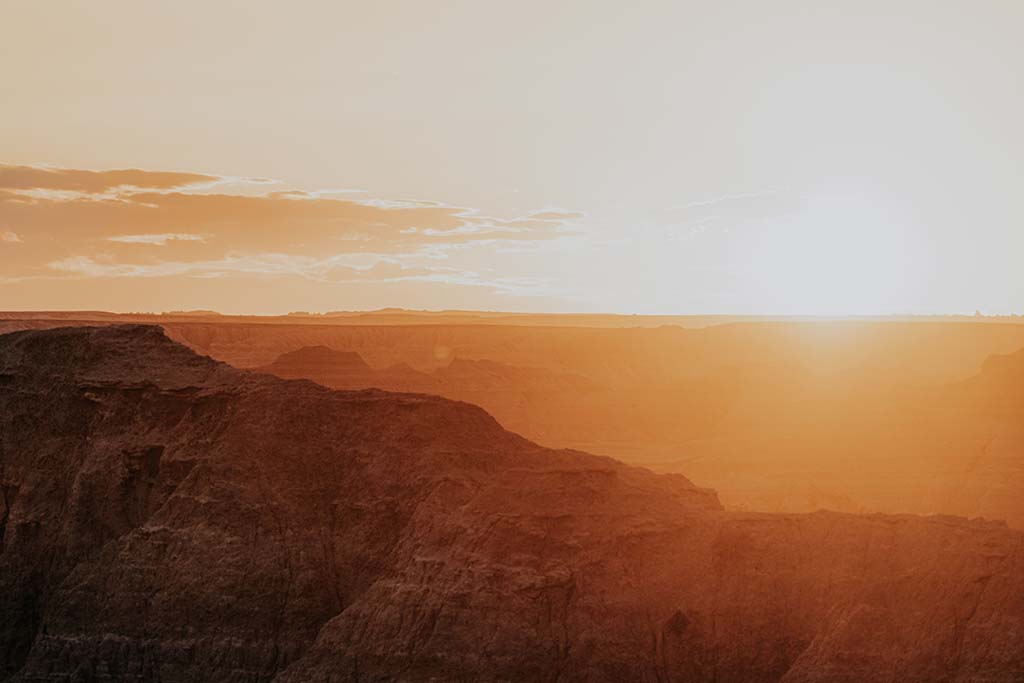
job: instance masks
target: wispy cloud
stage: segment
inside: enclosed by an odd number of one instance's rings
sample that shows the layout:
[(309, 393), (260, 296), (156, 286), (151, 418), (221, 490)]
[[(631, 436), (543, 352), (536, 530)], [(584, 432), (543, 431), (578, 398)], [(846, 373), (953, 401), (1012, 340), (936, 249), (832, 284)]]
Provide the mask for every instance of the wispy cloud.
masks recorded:
[(758, 200), (777, 197), (786, 193), (786, 189), (768, 189), (751, 192), (739, 193), (729, 193), (693, 201), (682, 205), (669, 206), (669, 210), (688, 210), (719, 206), (730, 206), (748, 203), (752, 200)]
[(3, 263), (6, 277), (146, 278), (175, 276), (217, 278), (239, 275), (291, 275), (318, 281), (404, 281), (417, 279), (479, 285), (486, 280), (478, 274), (439, 263), (446, 247), (498, 242), (538, 244), (563, 236), (580, 213), (545, 210), (514, 218), (489, 217), (472, 208), (424, 200), (376, 198), (340, 191), (283, 190), (233, 193), (228, 190), (243, 179), (205, 174), (137, 170), (100, 171), (0, 165), (0, 224), (19, 225), (19, 234), (4, 242), (21, 241), (21, 235), (31, 235), (37, 247), (28, 255)]
[(70, 257), (49, 263), (50, 270), (70, 277), (89, 278), (151, 278), (184, 277), (207, 279), (217, 279), (240, 275), (268, 278), (283, 277), (297, 277), (322, 285), (376, 285), (400, 283), (430, 283), (480, 288), (485, 288), (497, 294), (511, 296), (550, 296), (550, 281), (541, 278), (498, 275), (494, 273), (433, 263), (426, 264), (406, 262), (416, 260), (410, 255), (395, 257), (384, 255), (338, 255), (322, 258), (313, 258), (282, 254), (236, 255), (214, 260), (185, 262), (179, 261), (165, 261), (146, 265), (114, 262), (83, 256)]
[(111, 236), (106, 238), (108, 241), (129, 244), (142, 244), (158, 246), (163, 246), (172, 241), (205, 241), (205, 236), (186, 233), (158, 233), (156, 234), (139, 234)]
[(529, 214), (528, 218), (533, 220), (561, 222), (575, 220), (583, 218), (584, 214), (579, 212), (560, 210), (546, 210), (544, 211), (536, 212)]
[(651, 220), (658, 230), (664, 230), (671, 241), (686, 241), (710, 232), (725, 232), (761, 221), (794, 212), (802, 200), (801, 196), (785, 187), (747, 192), (726, 193), (670, 206), (652, 215)]
[(0, 231), (0, 242), (11, 244), (19, 243), (23, 242), (21, 236), (16, 233), (12, 231)]
[(156, 190), (181, 189), (215, 185), (225, 181), (224, 177), (204, 174), (126, 169), (101, 171), (30, 166), (0, 165), (0, 187), (15, 190), (48, 190), (100, 194), (120, 189), (130, 188)]

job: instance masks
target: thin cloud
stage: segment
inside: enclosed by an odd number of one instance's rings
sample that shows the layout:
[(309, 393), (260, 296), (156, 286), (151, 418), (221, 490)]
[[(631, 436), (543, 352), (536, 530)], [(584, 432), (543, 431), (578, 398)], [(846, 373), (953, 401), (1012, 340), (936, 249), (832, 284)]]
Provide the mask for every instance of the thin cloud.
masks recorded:
[(748, 204), (750, 200), (757, 200), (775, 197), (786, 193), (786, 190), (780, 189), (770, 189), (766, 190), (744, 193), (737, 193), (725, 194), (715, 197), (694, 201), (684, 205), (679, 205), (668, 207), (669, 210), (688, 210), (704, 208), (722, 205)]
[[(0, 166), (0, 223), (19, 226), (40, 238), (31, 254), (4, 265), (8, 276), (143, 277), (174, 275), (221, 277), (236, 273), (289, 273), (318, 278), (334, 259), (344, 260), (352, 255), (423, 256), (433, 248), (500, 240), (534, 244), (565, 235), (566, 221), (580, 214), (541, 212), (514, 219), (491, 218), (472, 208), (422, 200), (355, 197), (332, 191), (280, 190), (253, 193), (251, 185), (239, 194), (227, 190), (240, 179), (203, 174), (137, 170), (95, 171), (18, 166)], [(437, 276), (437, 270), (413, 276)]]
[(667, 238), (674, 241), (684, 241), (711, 232), (726, 232), (733, 229), (756, 224), (760, 221), (792, 213), (799, 208), (802, 198), (798, 193), (785, 189), (769, 189), (759, 191), (740, 193), (728, 193), (669, 207), (652, 215), (653, 230), (667, 230)]
[(144, 234), (122, 235), (107, 237), (107, 241), (128, 244), (142, 244), (158, 246), (165, 246), (168, 242), (175, 241), (196, 241), (200, 242), (205, 241), (205, 236), (186, 233), (159, 233), (157, 234)]
[(0, 231), (0, 242), (11, 244), (19, 243), (24, 242), (20, 235), (12, 231)]
[(30, 166), (0, 165), (0, 189), (24, 191), (37, 190), (61, 191), (94, 194), (101, 194), (124, 188), (163, 190), (215, 184), (224, 181), (222, 177), (205, 174), (127, 169), (101, 171)]
[(580, 219), (584, 217), (584, 214), (580, 212), (564, 211), (542, 211), (529, 214), (528, 219), (544, 221), (553, 221), (560, 222)]
[(261, 276), (295, 276), (326, 284), (403, 282), (407, 281), (440, 282), (455, 284), (495, 285), (481, 279), (479, 273), (458, 268), (434, 265), (406, 265), (400, 260), (376, 254), (370, 259), (353, 258), (349, 255), (338, 255), (322, 258), (312, 258), (283, 254), (260, 254), (256, 255), (233, 255), (221, 259), (189, 262), (171, 261), (145, 265), (117, 263), (86, 256), (77, 256), (50, 262), (49, 268), (74, 276), (92, 278), (155, 278), (177, 276), (204, 278), (219, 278), (237, 274)]

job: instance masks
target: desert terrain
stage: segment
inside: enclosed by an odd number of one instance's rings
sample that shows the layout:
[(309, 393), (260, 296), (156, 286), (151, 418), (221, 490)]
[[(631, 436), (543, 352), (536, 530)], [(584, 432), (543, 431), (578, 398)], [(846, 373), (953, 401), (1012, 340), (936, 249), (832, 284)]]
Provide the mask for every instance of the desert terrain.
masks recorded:
[[(478, 406), (423, 394), (332, 390), (312, 382), (241, 370), (193, 353), (156, 326), (116, 325), (21, 331), (0, 336), (0, 457), (4, 504), (0, 530), (0, 675), (11, 681), (121, 680), (318, 681), (378, 680), (801, 681), (1019, 681), (1024, 672), (1024, 536), (1004, 523), (942, 515), (741, 512), (725, 509), (715, 492), (679, 474), (659, 474), (602, 456), (545, 448), (507, 430)], [(1020, 384), (1002, 382), (1008, 361), (994, 361), (964, 396), (984, 401)]]
[[(1006, 521), (1017, 528), (1024, 527), (1024, 403), (1017, 389), (1024, 364), (1024, 326), (1011, 318), (780, 320), (771, 319), (721, 323), (713, 318), (686, 318), (683, 326), (637, 316), (590, 317), (589, 325), (567, 326), (567, 317), (528, 316), (530, 324), (494, 324), (501, 316), (447, 313), (445, 323), (431, 322), (443, 314), (391, 311), (365, 314), (369, 322), (352, 324), (354, 313), (323, 322), (323, 316), (267, 319), (214, 316), (117, 316), (109, 314), (0, 314), (0, 330), (121, 322), (158, 322), (170, 337), (211, 358), (288, 378), (305, 378), (340, 390), (371, 388), (438, 395), (482, 406), (504, 427), (548, 447), (586, 450), (658, 471), (679, 473), (716, 491), (728, 509), (773, 512), (843, 511), (957, 515)], [(625, 327), (622, 319), (639, 321), (639, 327)], [(378, 324), (389, 315), (395, 324)]]

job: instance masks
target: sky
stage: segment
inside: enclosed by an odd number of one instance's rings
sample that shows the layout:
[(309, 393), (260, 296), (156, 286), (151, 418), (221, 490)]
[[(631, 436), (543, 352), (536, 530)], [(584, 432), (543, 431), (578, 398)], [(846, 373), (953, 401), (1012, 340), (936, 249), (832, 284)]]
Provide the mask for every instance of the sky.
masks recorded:
[(228, 313), (351, 310), (385, 307), (681, 314), (785, 314), (1024, 313), (1024, 126), (1024, 41), (1024, 2), (633, 1), (262, 1), (2, 0), (0, 12), (0, 309), (217, 310)]

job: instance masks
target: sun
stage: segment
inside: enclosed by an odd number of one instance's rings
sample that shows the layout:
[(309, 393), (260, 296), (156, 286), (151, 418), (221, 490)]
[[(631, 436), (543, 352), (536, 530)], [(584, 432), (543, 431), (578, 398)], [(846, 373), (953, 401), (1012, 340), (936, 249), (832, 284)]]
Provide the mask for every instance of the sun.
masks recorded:
[(926, 282), (928, 248), (899, 213), (890, 209), (885, 202), (864, 194), (828, 193), (807, 198), (795, 214), (779, 217), (757, 231), (744, 255), (745, 263), (741, 264), (751, 301), (760, 312), (799, 315), (855, 315), (899, 313), (914, 309), (919, 305)]

